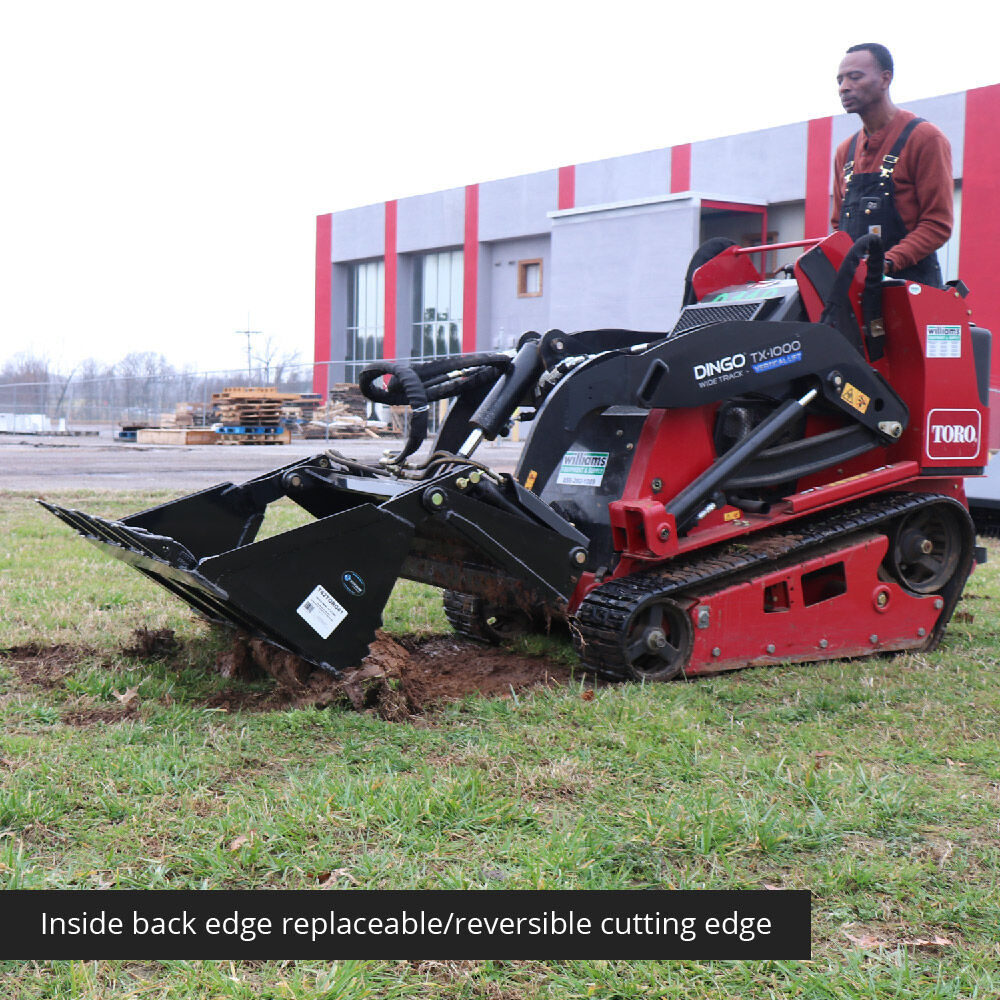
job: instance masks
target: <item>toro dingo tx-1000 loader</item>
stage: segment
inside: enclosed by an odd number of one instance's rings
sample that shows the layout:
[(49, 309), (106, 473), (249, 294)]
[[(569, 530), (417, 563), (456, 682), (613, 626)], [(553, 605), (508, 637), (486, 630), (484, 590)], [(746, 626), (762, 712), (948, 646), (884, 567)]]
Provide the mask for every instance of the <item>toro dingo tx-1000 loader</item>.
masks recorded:
[[(397, 577), (442, 587), (447, 616), (460, 633), (486, 641), (565, 617), (584, 666), (608, 677), (659, 680), (751, 665), (933, 647), (942, 635), (977, 556), (962, 477), (980, 474), (987, 459), (989, 332), (971, 324), (961, 282), (943, 290), (882, 277), (882, 248), (874, 236), (852, 243), (840, 232), (814, 245), (778, 277), (763, 281), (751, 263), (752, 250), (705, 245), (689, 269), (683, 309), (672, 329), (654, 334), (610, 329), (523, 335), (516, 355), (460, 355), (409, 367), (389, 362), (369, 366), (359, 381), (370, 399), (413, 407), (410, 436), (402, 452), (377, 466), (361, 465), (328, 451), (238, 485), (226, 483), (116, 521), (46, 504), (62, 520), (211, 619), (244, 630), (332, 671), (357, 664), (365, 655)], [(515, 475), (497, 474), (472, 458), (478, 443), (506, 432), (515, 416), (532, 428)], [(296, 502), (316, 520), (274, 537), (253, 541), (268, 504), (284, 496)], [(428, 402), (455, 397), (429, 460), (408, 461), (425, 434)]]

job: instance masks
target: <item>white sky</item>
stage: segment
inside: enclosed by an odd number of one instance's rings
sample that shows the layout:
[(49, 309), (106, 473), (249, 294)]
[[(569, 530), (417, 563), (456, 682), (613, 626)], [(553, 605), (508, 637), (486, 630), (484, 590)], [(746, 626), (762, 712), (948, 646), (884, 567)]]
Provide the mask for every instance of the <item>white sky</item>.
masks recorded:
[(88, 355), (110, 363), (132, 350), (159, 350), (173, 363), (205, 369), (245, 365), (246, 321), (309, 361), (313, 352), (315, 215), (387, 199), (839, 113), (834, 76), (845, 47), (873, 39), (889, 46), (897, 64), (892, 95), (896, 103), (1000, 82), (995, 54), (997, 18), (984, 3), (911, 1), (905, 6), (713, 1), (681, 4), (558, 2), (284, 2), (0, 0), (0, 362), (22, 351), (43, 355), (65, 372)]

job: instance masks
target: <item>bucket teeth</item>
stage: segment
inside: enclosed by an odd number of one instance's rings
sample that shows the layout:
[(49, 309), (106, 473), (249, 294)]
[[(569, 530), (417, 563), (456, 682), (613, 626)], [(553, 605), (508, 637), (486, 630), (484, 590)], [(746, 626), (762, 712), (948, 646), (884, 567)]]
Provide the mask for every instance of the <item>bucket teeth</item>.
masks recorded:
[(90, 514), (40, 501), (45, 508), (89, 540), (120, 548), (186, 570), (194, 569), (199, 562), (188, 549), (173, 539)]

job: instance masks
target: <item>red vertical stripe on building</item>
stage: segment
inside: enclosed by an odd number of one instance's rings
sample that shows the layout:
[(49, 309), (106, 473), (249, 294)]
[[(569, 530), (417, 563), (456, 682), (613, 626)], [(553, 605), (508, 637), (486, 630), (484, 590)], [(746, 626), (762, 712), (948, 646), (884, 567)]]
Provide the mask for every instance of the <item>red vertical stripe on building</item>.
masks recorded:
[(575, 165), (559, 167), (558, 176), (558, 210), (575, 208)]
[(329, 367), (325, 362), (330, 362), (331, 346), (332, 243), (332, 214), (317, 216), (316, 241), (315, 306), (315, 325), (313, 391), (326, 397), (329, 380)]
[(671, 155), (671, 169), (670, 188), (671, 194), (691, 190), (691, 144), (672, 146)]
[(808, 239), (826, 236), (830, 230), (830, 204), (832, 169), (831, 151), (832, 137), (832, 117), (827, 117), (808, 121), (804, 224), (804, 238)]
[[(966, 302), (977, 325), (991, 329), (994, 334), (990, 379), (991, 387), (1000, 387), (1000, 351), (996, 346), (1000, 325), (1000, 286), (997, 282), (995, 266), (996, 237), (1000, 227), (1000, 196), (997, 189), (997, 178), (1000, 174), (1000, 135), (995, 127), (1000, 115), (1000, 84), (968, 91), (966, 97), (960, 244), (959, 249), (959, 274), (971, 290)], [(1000, 448), (1000, 407), (997, 403), (997, 392), (991, 392), (989, 445)]]
[[(960, 275), (971, 290), (966, 302), (972, 310), (975, 324), (993, 330), (995, 342), (1000, 342), (1000, 287), (996, 272), (996, 253), (997, 235), (1000, 230), (1000, 195), (996, 184), (1000, 173), (1000, 135), (995, 124), (1000, 118), (1000, 84), (967, 91), (966, 102), (959, 268)], [(1000, 353), (995, 344), (992, 354), (991, 386), (1000, 386)]]
[(389, 359), (396, 357), (397, 309), (397, 200), (385, 202), (385, 236), (384, 257), (385, 283), (383, 357)]
[(478, 184), (466, 185), (465, 192), (464, 259), (463, 319), (463, 352), (470, 353), (476, 351), (476, 315), (478, 299), (477, 291), (478, 273), (478, 219), (479, 193)]

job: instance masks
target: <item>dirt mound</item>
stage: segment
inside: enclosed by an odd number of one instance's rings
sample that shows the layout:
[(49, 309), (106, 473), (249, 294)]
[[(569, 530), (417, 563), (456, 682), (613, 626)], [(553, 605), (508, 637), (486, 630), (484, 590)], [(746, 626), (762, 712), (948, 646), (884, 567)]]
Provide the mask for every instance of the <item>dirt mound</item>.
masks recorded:
[(132, 632), (133, 646), (122, 646), (122, 651), (125, 655), (133, 657), (161, 657), (177, 651), (179, 645), (172, 629), (165, 629), (153, 630), (140, 627)]
[(32, 643), (0, 650), (0, 658), (9, 659), (18, 677), (22, 683), (47, 689), (51, 689), (61, 686), (67, 676), (80, 659), (93, 652), (82, 647), (67, 644), (50, 646), (42, 646)]
[(370, 711), (389, 721), (400, 721), (473, 694), (504, 698), (543, 684), (567, 684), (570, 670), (540, 658), (528, 657), (450, 637), (397, 641), (380, 631), (361, 666), (334, 676), (260, 640), (237, 637), (232, 647), (219, 657), (219, 667), (224, 676), (248, 679), (266, 672), (279, 683), (269, 691), (224, 690), (209, 700), (209, 706), (230, 711), (259, 711), (338, 705), (360, 711)]
[[(204, 702), (208, 707), (229, 711), (278, 711), (296, 708), (336, 706), (374, 714), (388, 721), (403, 721), (471, 695), (506, 698), (541, 685), (565, 685), (570, 679), (569, 669), (542, 658), (525, 656), (451, 637), (438, 636), (422, 640), (409, 638), (395, 639), (380, 631), (361, 665), (335, 676), (319, 669), (291, 653), (245, 635), (238, 635), (216, 662), (223, 677), (246, 681), (271, 677), (277, 683), (263, 691), (233, 686), (217, 693)], [(30, 644), (1, 650), (0, 657), (9, 660), (22, 684), (51, 690), (62, 686), (81, 659), (95, 651), (72, 645), (41, 646)], [(137, 714), (137, 702), (119, 697), (120, 705), (77, 706), (63, 713), (63, 722), (76, 726), (119, 721)], [(129, 656), (169, 658), (182, 648), (171, 630), (136, 629), (132, 636), (133, 644), (122, 649)]]
[(93, 725), (117, 723), (129, 718), (138, 717), (138, 706), (134, 703), (126, 705), (85, 707), (66, 711), (61, 714), (61, 721), (67, 725), (81, 728)]

